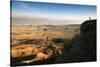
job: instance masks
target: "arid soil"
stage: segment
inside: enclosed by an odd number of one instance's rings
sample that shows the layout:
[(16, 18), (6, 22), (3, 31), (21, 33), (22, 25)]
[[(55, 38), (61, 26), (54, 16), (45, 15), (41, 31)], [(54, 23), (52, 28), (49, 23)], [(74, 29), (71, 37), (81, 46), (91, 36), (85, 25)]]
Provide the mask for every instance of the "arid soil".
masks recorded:
[(39, 61), (45, 60), (50, 58), (53, 57), (58, 57), (63, 54), (64, 44), (64, 39), (71, 40), (75, 35), (79, 34), (80, 30), (79, 32), (79, 29), (68, 29), (70, 28), (66, 29), (64, 26), (48, 25), (12, 25), (11, 32), (11, 61), (12, 63), (10, 64), (15, 65), (26, 64), (33, 63)]

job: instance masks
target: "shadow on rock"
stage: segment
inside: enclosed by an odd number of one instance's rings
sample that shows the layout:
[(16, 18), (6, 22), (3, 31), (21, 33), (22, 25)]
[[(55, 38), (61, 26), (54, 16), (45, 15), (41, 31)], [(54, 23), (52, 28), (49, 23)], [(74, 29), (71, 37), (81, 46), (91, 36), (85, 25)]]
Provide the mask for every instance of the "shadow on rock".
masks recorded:
[[(68, 50), (68, 48), (64, 48), (64, 53), (60, 58), (60, 59), (56, 61), (59, 63), (64, 63), (68, 62), (66, 63), (75, 62), (85, 62), (92, 61), (96, 61), (96, 20), (88, 20), (86, 21), (81, 24), (80, 33), (81, 34), (77, 35), (73, 38), (70, 46)], [(67, 45), (66, 43), (64, 46)]]

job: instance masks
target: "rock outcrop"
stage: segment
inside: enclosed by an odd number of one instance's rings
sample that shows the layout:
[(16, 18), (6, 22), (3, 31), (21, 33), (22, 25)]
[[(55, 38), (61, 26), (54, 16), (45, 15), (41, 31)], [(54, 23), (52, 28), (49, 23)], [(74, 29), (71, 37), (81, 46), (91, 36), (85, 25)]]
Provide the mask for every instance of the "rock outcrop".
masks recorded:
[(60, 58), (60, 62), (57, 63), (62, 63), (66, 62), (64, 63), (69, 62), (67, 63), (72, 62), (81, 62), (92, 61), (96, 61), (96, 20), (88, 20), (86, 21), (81, 24), (80, 33), (80, 34), (75, 36), (72, 40), (71, 45), (69, 49), (65, 48), (64, 49), (64, 53)]

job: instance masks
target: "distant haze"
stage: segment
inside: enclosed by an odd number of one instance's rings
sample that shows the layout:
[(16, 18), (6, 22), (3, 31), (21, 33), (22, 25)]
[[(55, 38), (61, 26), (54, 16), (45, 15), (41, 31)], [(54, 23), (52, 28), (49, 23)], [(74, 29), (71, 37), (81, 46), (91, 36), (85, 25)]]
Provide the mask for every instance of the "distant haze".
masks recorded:
[(12, 24), (35, 24), (39, 25), (37, 24), (42, 25), (56, 25), (69, 24), (80, 24), (84, 21), (80, 20), (69, 20), (65, 19), (67, 20), (61, 19), (53, 19), (47, 18), (49, 19), (45, 18), (12, 18)]

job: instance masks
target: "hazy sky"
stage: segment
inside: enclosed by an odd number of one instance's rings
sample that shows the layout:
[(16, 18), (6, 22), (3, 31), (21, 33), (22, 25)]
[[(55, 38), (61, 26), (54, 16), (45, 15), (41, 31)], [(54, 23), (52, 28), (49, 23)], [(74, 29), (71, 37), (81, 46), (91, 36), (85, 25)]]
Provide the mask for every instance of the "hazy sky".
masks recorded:
[(11, 14), (12, 19), (12, 23), (15, 24), (79, 24), (83, 22), (83, 21), (88, 19), (90, 17), (94, 19), (96, 18), (96, 6), (90, 5), (82, 5), (66, 4), (60, 4), (48, 3), (34, 2), (18, 1), (12, 1), (11, 3), (12, 9), (11, 7), (12, 12), (12, 16)]

